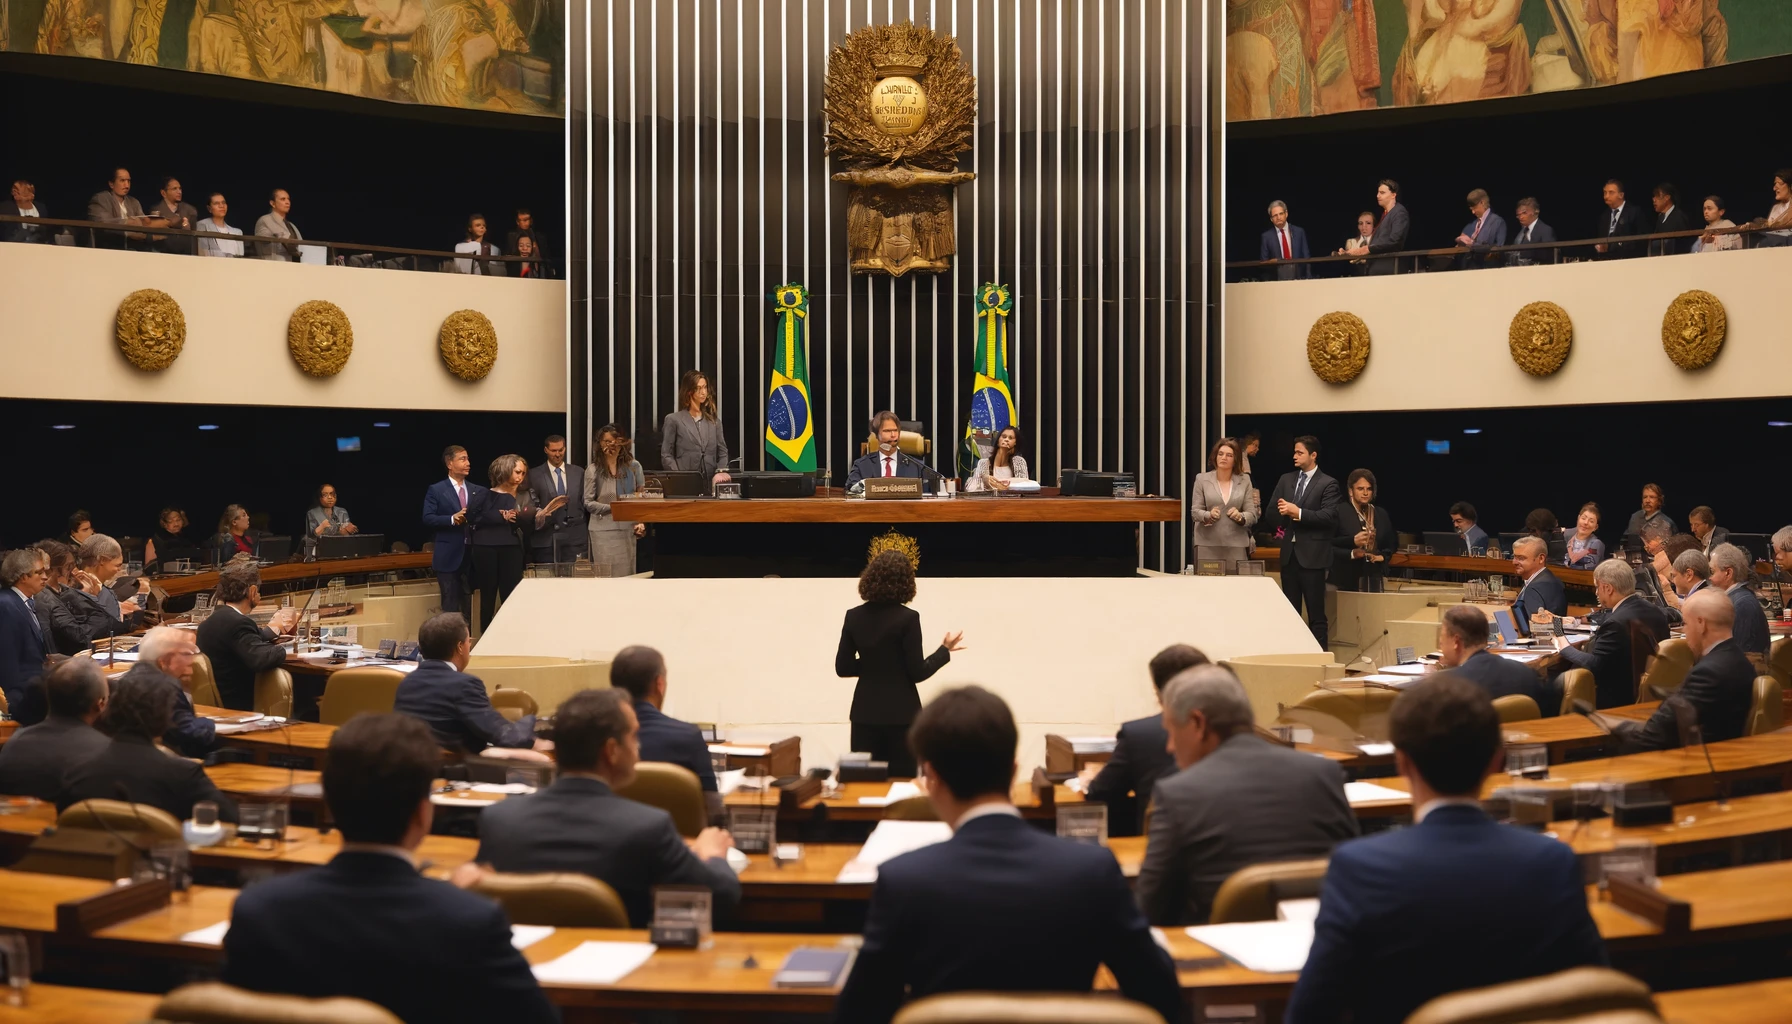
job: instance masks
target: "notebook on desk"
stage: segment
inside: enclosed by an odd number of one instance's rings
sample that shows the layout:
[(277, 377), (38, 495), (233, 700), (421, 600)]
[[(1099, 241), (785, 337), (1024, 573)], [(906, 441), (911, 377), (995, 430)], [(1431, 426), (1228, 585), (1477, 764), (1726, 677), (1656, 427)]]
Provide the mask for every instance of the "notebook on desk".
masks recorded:
[(789, 954), (772, 980), (773, 988), (810, 988), (829, 989), (838, 987), (852, 964), (854, 951), (843, 949), (830, 949), (811, 947), (799, 947)]

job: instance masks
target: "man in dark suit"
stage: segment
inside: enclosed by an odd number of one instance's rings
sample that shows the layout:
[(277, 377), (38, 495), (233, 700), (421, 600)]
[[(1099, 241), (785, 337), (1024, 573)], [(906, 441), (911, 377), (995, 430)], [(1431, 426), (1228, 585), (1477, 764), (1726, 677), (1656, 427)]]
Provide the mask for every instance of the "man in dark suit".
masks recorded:
[(160, 742), (183, 757), (203, 759), (218, 746), (215, 723), (195, 715), (190, 693), (194, 662), (200, 652), (189, 631), (158, 625), (147, 632), (137, 650), (138, 660), (122, 677), (128, 679), (141, 677), (169, 689), (174, 697), (170, 728), (162, 735)]
[(422, 723), (398, 714), (361, 714), (345, 724), (332, 737), (323, 774), (324, 796), (343, 841), (341, 852), (326, 866), (287, 874), (243, 890), (235, 902), (224, 948), (223, 982), (243, 988), (311, 997), (349, 996), (377, 1003), (405, 1021), (546, 1023), (560, 1020), (521, 954), (512, 946), (510, 922), (496, 902), (419, 875), (414, 855), (434, 820), (429, 795), (441, 761), (438, 746)]
[(1328, 637), (1325, 604), (1325, 577), (1333, 556), (1332, 538), (1336, 528), (1341, 491), (1336, 480), (1318, 469), (1318, 440), (1308, 434), (1294, 439), (1294, 471), (1281, 476), (1267, 502), (1280, 524), (1278, 534), (1282, 539), (1280, 574), (1282, 590), (1298, 613), (1305, 606), (1308, 624), (1322, 651), (1328, 648)]
[[(1553, 228), (1540, 219), (1540, 206), (1536, 198), (1526, 197), (1518, 202), (1515, 213), (1519, 226), (1510, 243), (1516, 245), (1555, 242), (1557, 238)], [(1512, 265), (1552, 264), (1556, 262), (1556, 252), (1552, 249), (1537, 249), (1510, 253), (1507, 262)]]
[[(1410, 217), (1405, 207), (1398, 202), (1399, 184), (1391, 179), (1383, 179), (1378, 186), (1376, 202), (1383, 212), (1368, 245), (1353, 247), (1345, 251), (1352, 256), (1363, 256), (1401, 251), (1405, 246), (1410, 227)], [(1370, 276), (1395, 274), (1397, 260), (1393, 258), (1370, 260), (1367, 272)]]
[(443, 460), (447, 470), (447, 479), (431, 485), (426, 494), (423, 509), (423, 525), (433, 530), (432, 568), (437, 578), (442, 613), (468, 609), (470, 589), (467, 576), (470, 565), (468, 554), (472, 527), (467, 521), (468, 507), (484, 501), (487, 489), (468, 480), (470, 457), (463, 447), (451, 444), (443, 451)]
[(423, 720), (442, 747), (478, 754), (490, 747), (502, 748), (520, 760), (548, 760), (547, 755), (535, 753), (534, 716), (529, 714), (512, 723), (495, 709), (481, 679), (465, 672), (470, 659), (470, 640), (467, 622), (458, 611), (435, 615), (418, 628), (419, 666), (405, 676), (395, 695), (394, 711)]
[(41, 723), (20, 730), (0, 748), (0, 794), (32, 797), (53, 802), (61, 792), (63, 778), (69, 769), (99, 755), (110, 744), (107, 737), (92, 727), (106, 706), (108, 682), (95, 661), (85, 658), (66, 661), (43, 677), (49, 715)]
[(251, 561), (232, 562), (220, 570), (213, 611), (196, 630), (197, 645), (210, 662), (220, 698), (226, 708), (244, 711), (254, 710), (254, 683), (257, 673), (282, 665), (287, 653), (275, 640), (292, 629), (297, 624), (299, 608), (283, 608), (275, 612), (267, 627), (258, 627), (250, 616), (260, 599), (258, 566)]
[[(639, 759), (639, 726), (626, 690), (584, 690), (563, 701), (556, 714), (555, 731), (559, 776), (551, 787), (532, 796), (505, 800), (482, 813), (477, 864), (501, 872), (570, 872), (587, 874), (608, 883), (622, 897), (632, 927), (646, 927), (652, 918), (652, 888), (661, 885), (701, 885), (713, 891), (717, 918), (723, 917), (739, 902), (742, 887), (726, 858), (733, 841), (726, 831), (708, 827), (687, 845), (666, 811), (617, 796), (614, 789), (632, 782)], [(456, 873), (456, 883), (471, 884), (482, 868)]]
[(708, 805), (710, 821), (719, 821), (724, 811), (707, 745), (697, 727), (664, 714), (662, 710), (666, 699), (668, 676), (663, 655), (654, 648), (636, 645), (625, 648), (611, 659), (610, 684), (630, 694), (639, 727), (640, 758), (644, 761), (676, 764), (689, 770), (698, 778)]
[(1159, 713), (1123, 723), (1117, 733), (1115, 749), (1110, 759), (1088, 783), (1085, 795), (1087, 800), (1107, 803), (1110, 836), (1138, 835), (1156, 783), (1177, 771), (1176, 761), (1168, 749), (1169, 734), (1165, 730), (1161, 711), (1163, 688), (1182, 671), (1210, 663), (1203, 652), (1187, 644), (1174, 644), (1159, 652), (1149, 663), (1149, 672), (1160, 709)]
[(1735, 615), (1733, 627), (1733, 638), (1745, 653), (1766, 657), (1771, 643), (1770, 629), (1765, 610), (1747, 584), (1752, 572), (1752, 559), (1741, 547), (1722, 542), (1715, 547), (1709, 560), (1711, 568), (1711, 586), (1731, 600)]
[(1493, 698), (1515, 695), (1528, 696), (1536, 702), (1542, 715), (1546, 717), (1558, 714), (1560, 707), (1560, 695), (1530, 667), (1500, 657), (1486, 649), (1490, 634), (1488, 619), (1477, 605), (1454, 605), (1443, 613), (1438, 630), (1439, 666), (1477, 685)]
[(547, 507), (557, 498), (565, 498), (564, 503), (528, 534), (529, 561), (534, 564), (570, 562), (589, 554), (589, 538), (586, 513), (583, 503), (584, 467), (567, 459), (567, 442), (563, 435), (548, 436), (544, 443), (545, 463), (530, 469), (526, 483), (535, 496), (536, 507)]
[(1560, 641), (1558, 648), (1561, 663), (1568, 668), (1586, 668), (1594, 674), (1598, 708), (1605, 708), (1630, 704), (1636, 700), (1636, 680), (1640, 668), (1633, 663), (1631, 624), (1636, 623), (1648, 632), (1655, 645), (1668, 638), (1670, 630), (1665, 613), (1636, 593), (1636, 576), (1631, 567), (1621, 559), (1609, 559), (1594, 568), (1596, 601), (1606, 612), (1591, 639), (1583, 648), (1577, 648)]
[[(1649, 233), (1661, 233), (1690, 230), (1695, 226), (1685, 210), (1677, 204), (1677, 191), (1674, 185), (1665, 182), (1656, 185), (1652, 193), (1652, 204), (1655, 212), (1651, 226), (1647, 229)], [(1694, 237), (1690, 236), (1685, 238), (1662, 239), (1653, 240), (1648, 245), (1648, 253), (1652, 256), (1688, 253)]]
[(1179, 770), (1156, 786), (1147, 852), (1137, 882), (1137, 899), (1154, 926), (1206, 924), (1218, 889), (1234, 872), (1257, 863), (1327, 857), (1336, 843), (1358, 836), (1358, 825), (1344, 793), (1345, 773), (1337, 764), (1257, 737), (1249, 700), (1240, 682), (1224, 667), (1203, 666), (1181, 673), (1164, 691), (1164, 720)]
[(1712, 552), (1717, 546), (1727, 542), (1729, 534), (1729, 530), (1716, 525), (1715, 514), (1711, 507), (1703, 505), (1693, 508), (1688, 514), (1688, 530), (1700, 543), (1700, 549), (1709, 558)]
[[(1599, 237), (1614, 238), (1630, 236), (1646, 233), (1646, 222), (1639, 208), (1627, 203), (1623, 181), (1613, 178), (1603, 186), (1603, 199), (1607, 210), (1597, 232)], [(1645, 244), (1640, 241), (1604, 242), (1595, 245), (1595, 259), (1615, 259), (1630, 258), (1645, 255)]]
[[(1310, 258), (1311, 254), (1304, 229), (1288, 223), (1288, 210), (1285, 203), (1277, 199), (1269, 205), (1268, 212), (1272, 227), (1263, 233), (1260, 240), (1260, 260), (1285, 260)], [(1276, 268), (1277, 278), (1281, 280), (1305, 279), (1311, 276), (1312, 264), (1298, 264)]]
[(1397, 697), (1389, 719), (1397, 767), (1411, 787), (1415, 825), (1340, 844), (1333, 852), (1323, 886), (1311, 950), (1286, 1010), (1286, 1024), (1398, 1024), (1420, 1005), (1438, 995), (1545, 975), (1579, 966), (1606, 965), (1607, 951), (1589, 912), (1582, 871), (1572, 849), (1557, 840), (1494, 822), (1478, 805), (1483, 778), (1503, 767), (1504, 753), (1499, 719), (1485, 691), (1447, 671), (1423, 680)]
[[(11, 199), (0, 203), (0, 214), (5, 216), (46, 218), (50, 216), (42, 204), (35, 199), (35, 188), (33, 182), (20, 178), (11, 183)], [(55, 229), (46, 225), (6, 222), (0, 224), (0, 241), (48, 244), (53, 243)]]
[(1098, 965), (1106, 964), (1126, 998), (1149, 1005), (1172, 1024), (1188, 1019), (1171, 959), (1156, 943), (1112, 855), (1103, 848), (1070, 842), (1029, 827), (1009, 800), (1018, 739), (1013, 717), (1002, 699), (977, 686), (946, 690), (922, 710), (909, 740), (931, 783), (928, 796), (940, 819), (955, 831), (950, 840), (893, 858), (881, 865), (868, 909), (862, 949), (838, 1000), (834, 1019), (855, 1024), (882, 1024), (892, 1019), (906, 999), (956, 991), (1083, 992), (1090, 990)]
[(1647, 722), (1610, 722), (1612, 730), (1622, 740), (1622, 753), (1676, 748), (1694, 740), (1688, 726), (1696, 726), (1705, 743), (1742, 737), (1752, 703), (1754, 678), (1760, 673), (1733, 637), (1734, 607), (1728, 597), (1714, 589), (1707, 589), (1683, 603), (1684, 638), (1698, 660), (1678, 690), (1661, 704)]
[(1513, 604), (1513, 614), (1527, 630), (1532, 614), (1545, 609), (1556, 616), (1567, 615), (1567, 599), (1565, 587), (1547, 566), (1547, 544), (1541, 538), (1526, 536), (1513, 544), (1512, 559), (1516, 572), (1523, 582)]
[(26, 692), (42, 674), (48, 647), (35, 607), (35, 597), (48, 582), (48, 559), (42, 551), (34, 547), (17, 549), (7, 553), (0, 563), (0, 688), (15, 718), (24, 703)]
[(871, 429), (878, 439), (877, 449), (855, 460), (849, 471), (846, 483), (847, 488), (869, 477), (909, 477), (925, 479), (924, 464), (900, 451), (901, 421), (893, 412), (887, 410), (878, 412), (871, 420)]
[(59, 812), (80, 801), (92, 799), (119, 800), (159, 808), (179, 820), (192, 818), (194, 805), (204, 800), (217, 804), (222, 821), (237, 822), (237, 805), (217, 788), (198, 763), (168, 755), (154, 745), (168, 730), (175, 701), (173, 690), (160, 681), (140, 676), (115, 680), (99, 725), (112, 739), (101, 752), (67, 770), (56, 802)]
[(1466, 196), (1472, 219), (1457, 237), (1456, 244), (1468, 250), (1461, 258), (1461, 267), (1468, 269), (1487, 267), (1494, 256), (1490, 249), (1507, 244), (1507, 226), (1503, 218), (1491, 211), (1490, 197), (1484, 189), (1476, 188)]

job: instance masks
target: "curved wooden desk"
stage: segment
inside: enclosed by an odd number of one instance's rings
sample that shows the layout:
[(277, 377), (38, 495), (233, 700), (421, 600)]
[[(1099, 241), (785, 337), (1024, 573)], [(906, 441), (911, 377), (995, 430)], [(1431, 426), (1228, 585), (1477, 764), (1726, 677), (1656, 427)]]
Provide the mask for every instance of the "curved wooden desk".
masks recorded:
[[(310, 581), (315, 586), (332, 577), (429, 568), (432, 557), (430, 552), (399, 553), (367, 557), (283, 563), (261, 568), (262, 585)], [(187, 575), (156, 576), (151, 582), (170, 596), (196, 594), (214, 589), (218, 582), (218, 572), (214, 569)]]

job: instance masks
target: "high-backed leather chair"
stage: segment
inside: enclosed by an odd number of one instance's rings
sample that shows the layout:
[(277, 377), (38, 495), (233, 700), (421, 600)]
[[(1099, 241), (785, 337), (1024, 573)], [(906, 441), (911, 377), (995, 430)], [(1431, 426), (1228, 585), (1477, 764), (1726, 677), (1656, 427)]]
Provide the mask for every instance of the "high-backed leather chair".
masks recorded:
[(1209, 918), (1213, 924), (1277, 919), (1277, 904), (1285, 900), (1317, 897), (1328, 866), (1328, 858), (1275, 862), (1247, 866), (1229, 876), (1215, 894)]
[(885, 820), (908, 821), (940, 821), (936, 809), (925, 795), (901, 799), (886, 806), (884, 816)]
[[(927, 438), (921, 430), (921, 423), (905, 423), (898, 442), (898, 447), (900, 451), (914, 457), (923, 457), (932, 453), (931, 440)], [(869, 434), (865, 442), (861, 444), (860, 455), (868, 454), (877, 449), (878, 440), (875, 434)]]
[(1589, 669), (1574, 668), (1564, 671), (1559, 678), (1562, 689), (1562, 699), (1558, 714), (1565, 715), (1573, 713), (1575, 704), (1580, 701), (1589, 709), (1597, 707), (1596, 679)]
[(1760, 675), (1754, 681), (1752, 702), (1746, 722), (1745, 735), (1756, 735), (1777, 730), (1785, 725), (1783, 695), (1784, 689), (1778, 680), (1770, 675)]
[(665, 810), (670, 814), (680, 835), (687, 837), (696, 837), (707, 824), (707, 808), (700, 782), (695, 774), (683, 766), (656, 762), (641, 762), (636, 767), (636, 777), (628, 786), (616, 788), (616, 793), (626, 798)]
[(1502, 723), (1533, 720), (1541, 717), (1541, 712), (1535, 700), (1528, 695), (1512, 694), (1493, 699), (1492, 704)]
[(526, 716), (538, 714), (539, 706), (537, 701), (530, 693), (519, 689), (499, 686), (491, 693), (490, 698), (493, 707), (505, 718), (509, 721), (515, 722)]
[(1317, 688), (1302, 697), (1298, 703), (1282, 708), (1277, 722), (1310, 726), (1318, 733), (1349, 738), (1362, 737), (1385, 738), (1387, 716), (1398, 693), (1386, 688), (1365, 686), (1346, 690)]
[(1581, 967), (1554, 974), (1440, 996), (1420, 1006), (1404, 1024), (1525, 1024), (1542, 1021), (1551, 1024), (1658, 1024), (1663, 1020), (1654, 1004), (1647, 984), (1609, 968)]
[(153, 1021), (162, 1024), (402, 1024), (399, 1018), (381, 1006), (364, 1000), (348, 997), (311, 998), (255, 992), (216, 982), (202, 982), (183, 986), (167, 994), (154, 1010)]
[(1792, 636), (1784, 636), (1771, 641), (1767, 661), (1768, 672), (1781, 682), (1782, 687), (1792, 688)]
[(627, 911), (619, 896), (610, 885), (589, 875), (573, 873), (547, 873), (533, 874), (489, 873), (471, 887), (473, 891), (492, 899), (502, 905), (512, 923), (558, 927), (629, 928)]
[(329, 676), (319, 703), (319, 719), (322, 724), (341, 726), (361, 712), (390, 713), (394, 708), (396, 692), (405, 675), (394, 669), (372, 666), (340, 669)]
[(291, 718), (293, 713), (293, 688), (291, 676), (288, 670), (282, 667), (276, 667), (257, 673), (254, 683), (254, 710), (264, 715)]
[(1154, 1009), (1127, 1000), (1094, 994), (1018, 994), (1002, 992), (959, 992), (928, 997), (908, 1004), (897, 1013), (892, 1024), (1163, 1024), (1163, 1019)]
[(121, 832), (134, 831), (149, 832), (158, 839), (179, 840), (183, 837), (181, 823), (166, 811), (150, 805), (105, 799), (88, 799), (72, 804), (61, 812), (57, 820), (57, 827)]
[(194, 657), (192, 665), (191, 690), (190, 695), (192, 703), (203, 706), (222, 707), (222, 700), (217, 688), (211, 663), (206, 655), (200, 654)]
[(1678, 689), (1695, 662), (1690, 646), (1682, 638), (1671, 638), (1660, 643), (1657, 648), (1656, 655), (1642, 680), (1638, 701), (1643, 702), (1662, 699)]

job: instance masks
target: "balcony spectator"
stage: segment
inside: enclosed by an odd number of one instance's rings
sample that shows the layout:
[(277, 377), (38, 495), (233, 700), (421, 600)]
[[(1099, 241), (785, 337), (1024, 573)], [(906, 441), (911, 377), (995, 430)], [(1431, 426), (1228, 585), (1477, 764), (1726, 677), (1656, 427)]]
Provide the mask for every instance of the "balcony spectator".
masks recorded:
[[(1603, 190), (1603, 199), (1608, 211), (1597, 234), (1609, 238), (1632, 236), (1641, 233), (1644, 220), (1639, 210), (1627, 202), (1624, 185), (1621, 180), (1614, 178), (1606, 183)], [(1622, 259), (1643, 255), (1644, 250), (1642, 242), (1608, 242), (1595, 244), (1595, 259)]]
[[(1384, 179), (1378, 184), (1377, 203), (1384, 212), (1368, 245), (1355, 247), (1346, 251), (1349, 256), (1360, 256), (1400, 251), (1405, 245), (1410, 225), (1410, 219), (1406, 208), (1398, 202), (1399, 184), (1391, 179)], [(1396, 259), (1389, 258), (1370, 261), (1367, 273), (1371, 276), (1390, 275), (1396, 272)]]
[[(456, 244), (455, 251), (485, 257), (500, 255), (498, 247), (487, 239), (487, 221), (482, 214), (473, 214), (468, 220), (465, 240)], [(491, 276), (507, 276), (504, 263), (488, 259), (457, 259), (453, 261), (455, 273)]]
[[(129, 170), (118, 166), (114, 170), (106, 189), (90, 198), (87, 211), (87, 219), (99, 223), (136, 226), (165, 226), (144, 215), (138, 200), (130, 195), (132, 180)], [(148, 238), (143, 232), (94, 232), (95, 247), (145, 249)]]
[(1759, 236), (1755, 244), (1759, 247), (1778, 247), (1792, 245), (1792, 169), (1782, 169), (1776, 173), (1773, 185), (1774, 204), (1767, 218), (1751, 221), (1751, 227), (1765, 228), (1765, 233)]
[(260, 259), (284, 262), (299, 262), (301, 258), (301, 248), (295, 241), (303, 238), (298, 228), (287, 218), (293, 202), (286, 189), (276, 188), (271, 191), (269, 200), (270, 212), (259, 218), (254, 227), (254, 235), (264, 238), (285, 239), (289, 241), (258, 241), (254, 243), (257, 255)]
[[(199, 218), (197, 209), (183, 201), (183, 191), (180, 181), (173, 177), (167, 177), (162, 180), (160, 191), (161, 200), (149, 211), (149, 216), (164, 221), (166, 227), (193, 230)], [(151, 244), (154, 250), (167, 253), (192, 255), (195, 251), (194, 239), (190, 236), (164, 235), (151, 235)]]
[[(22, 178), (14, 181), (11, 186), (11, 198), (0, 205), (0, 215), (24, 217), (47, 217), (42, 207), (35, 199), (35, 188), (32, 182)], [(54, 243), (54, 228), (44, 225), (5, 222), (0, 224), (0, 241), (32, 243)]]
[(1503, 218), (1492, 212), (1489, 195), (1484, 189), (1476, 188), (1466, 196), (1472, 218), (1457, 237), (1456, 244), (1470, 250), (1461, 257), (1460, 266), (1465, 269), (1486, 267), (1494, 257), (1490, 247), (1505, 246), (1507, 239), (1507, 226)]
[(1702, 213), (1705, 224), (1711, 231), (1693, 241), (1690, 251), (1696, 253), (1743, 249), (1743, 237), (1739, 234), (1715, 234), (1716, 230), (1734, 228), (1734, 223), (1728, 219), (1724, 201), (1719, 195), (1705, 197), (1702, 207)]
[(541, 231), (533, 226), (532, 212), (527, 208), (520, 208), (515, 211), (515, 228), (508, 233), (504, 253), (511, 255), (524, 255), (521, 248), (521, 240), (526, 237), (531, 240), (533, 252), (537, 255), (545, 256), (545, 248)]
[[(228, 205), (223, 192), (213, 192), (208, 199), (208, 211), (211, 215), (198, 223), (196, 230), (241, 236), (241, 230), (227, 223), (225, 219), (228, 212)], [(199, 255), (211, 257), (238, 258), (244, 256), (244, 243), (236, 240), (202, 237), (197, 239)]]
[[(526, 278), (548, 278), (552, 276), (550, 269), (545, 263), (536, 261), (518, 263), (518, 276)], [(517, 255), (528, 257), (536, 255), (536, 250), (533, 237), (526, 234), (517, 239)]]
[[(1262, 234), (1260, 242), (1260, 260), (1285, 260), (1309, 258), (1311, 254), (1304, 229), (1288, 223), (1289, 217), (1287, 205), (1277, 199), (1269, 205), (1268, 212), (1272, 228)], [(1301, 264), (1276, 268), (1277, 278), (1282, 281), (1310, 277), (1311, 265)]]
[[(1649, 231), (1655, 233), (1691, 230), (1694, 226), (1686, 212), (1677, 205), (1677, 190), (1673, 184), (1665, 182), (1657, 184), (1652, 193), (1652, 200), (1655, 216)], [(1681, 254), (1690, 251), (1687, 238), (1651, 240), (1648, 251), (1651, 256)]]
[[(1519, 228), (1511, 244), (1520, 245), (1557, 241), (1553, 228), (1540, 219), (1540, 205), (1534, 197), (1525, 197), (1518, 202), (1515, 213)], [(1511, 253), (1507, 261), (1509, 265), (1530, 265), (1556, 262), (1556, 250), (1525, 250)]]
[[(1332, 255), (1345, 255), (1349, 249), (1368, 246), (1372, 240), (1375, 224), (1374, 212), (1364, 211), (1357, 217), (1357, 235), (1345, 241), (1342, 246), (1335, 250)], [(1349, 274), (1362, 274), (1366, 265), (1366, 260), (1351, 260)]]

